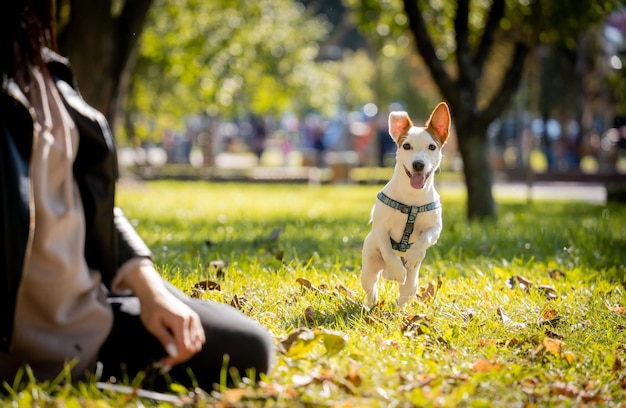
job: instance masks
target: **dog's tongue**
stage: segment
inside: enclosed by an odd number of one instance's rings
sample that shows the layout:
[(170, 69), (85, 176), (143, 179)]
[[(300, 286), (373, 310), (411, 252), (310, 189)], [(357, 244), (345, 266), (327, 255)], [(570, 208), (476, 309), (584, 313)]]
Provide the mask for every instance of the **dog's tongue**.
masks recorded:
[(426, 174), (422, 173), (414, 173), (410, 178), (410, 182), (411, 186), (415, 189), (422, 189), (424, 186), (426, 179)]

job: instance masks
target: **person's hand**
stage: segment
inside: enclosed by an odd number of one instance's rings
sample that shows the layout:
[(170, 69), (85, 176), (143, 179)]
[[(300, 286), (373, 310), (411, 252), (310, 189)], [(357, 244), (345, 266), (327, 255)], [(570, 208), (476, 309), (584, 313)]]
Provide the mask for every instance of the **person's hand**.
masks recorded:
[(163, 280), (156, 270), (153, 263), (147, 259), (133, 259), (125, 264), (125, 269), (121, 276), (116, 284), (120, 290), (130, 289), (139, 299), (141, 307), (140, 318), (146, 329), (156, 337), (168, 354), (160, 360), (161, 372), (165, 372), (175, 365), (184, 362), (200, 351), (206, 340), (205, 333), (198, 314), (168, 290), (165, 285)]
[(163, 291), (144, 298), (140, 298), (141, 306), (141, 319), (147, 330), (157, 338), (167, 352), (167, 356), (161, 359), (161, 372), (165, 372), (175, 365), (184, 362), (200, 351), (206, 340), (205, 334), (198, 315), (191, 309), (167, 290)]

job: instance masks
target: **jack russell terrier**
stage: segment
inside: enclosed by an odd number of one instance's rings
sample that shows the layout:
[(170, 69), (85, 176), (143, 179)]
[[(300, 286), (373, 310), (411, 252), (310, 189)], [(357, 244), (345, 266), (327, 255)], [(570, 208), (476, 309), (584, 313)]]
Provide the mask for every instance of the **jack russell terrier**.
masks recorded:
[(384, 278), (399, 282), (398, 306), (402, 307), (416, 296), (418, 285), (419, 270), (428, 248), (436, 243), (442, 229), (442, 214), (440, 197), (434, 186), (434, 174), (440, 164), (442, 157), (441, 150), (448, 138), (451, 120), (449, 109), (446, 103), (442, 102), (434, 109), (424, 127), (414, 126), (406, 112), (393, 111), (389, 116), (389, 133), (397, 145), (396, 162), (392, 177), (379, 193), (371, 213), (372, 231), (365, 237), (362, 254), (362, 268), (361, 281), (369, 306), (374, 306), (378, 303), (377, 282), (381, 274)]

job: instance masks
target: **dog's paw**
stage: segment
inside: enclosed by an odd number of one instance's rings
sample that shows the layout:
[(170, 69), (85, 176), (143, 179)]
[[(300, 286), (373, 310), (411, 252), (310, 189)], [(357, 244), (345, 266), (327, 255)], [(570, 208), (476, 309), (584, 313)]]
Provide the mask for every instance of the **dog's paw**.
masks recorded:
[(406, 282), (407, 273), (406, 268), (402, 265), (395, 265), (392, 267), (386, 267), (384, 273), (384, 277), (389, 280), (396, 281), (401, 285)]
[(408, 302), (412, 300), (415, 297), (409, 296), (399, 296), (396, 302), (397, 307), (401, 309), (405, 309), (404, 308)]
[(366, 304), (367, 308), (371, 309), (377, 306), (378, 304), (378, 295), (376, 290), (373, 291), (367, 294), (367, 300)]

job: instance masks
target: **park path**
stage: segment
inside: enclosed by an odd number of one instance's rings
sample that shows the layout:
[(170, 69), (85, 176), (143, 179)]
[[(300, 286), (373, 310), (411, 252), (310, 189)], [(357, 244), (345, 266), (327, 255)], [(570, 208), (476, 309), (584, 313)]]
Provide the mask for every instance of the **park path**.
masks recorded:
[[(493, 193), (495, 198), (510, 199), (525, 199), (529, 198), (540, 200), (566, 200), (581, 201), (598, 204), (602, 204), (606, 203), (606, 190), (603, 184), (544, 182), (540, 183), (538, 182), (529, 187), (525, 183), (505, 182), (495, 182), (493, 188)], [(446, 182), (437, 185), (438, 190), (443, 193), (448, 192), (452, 192), (464, 189), (464, 184), (456, 182)]]

